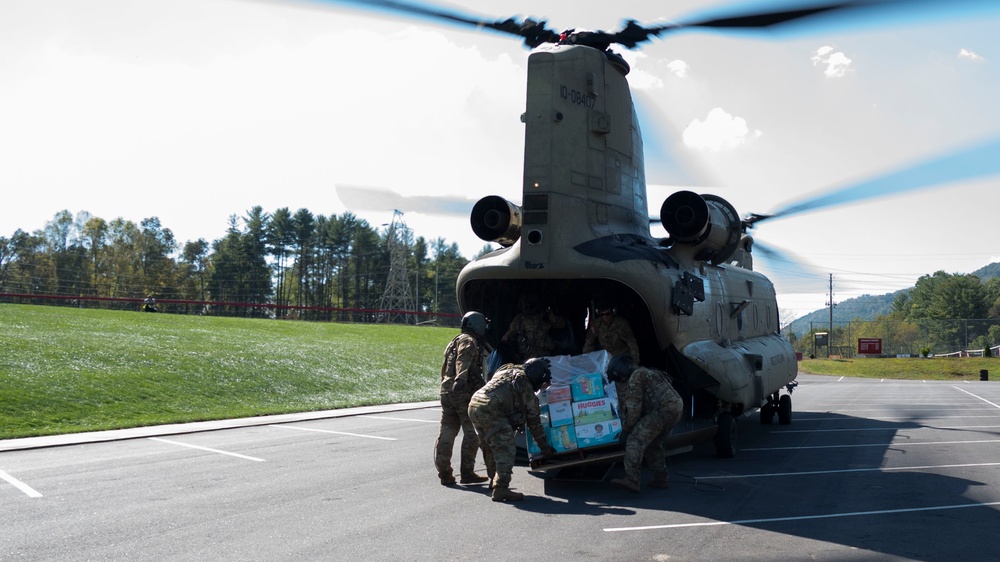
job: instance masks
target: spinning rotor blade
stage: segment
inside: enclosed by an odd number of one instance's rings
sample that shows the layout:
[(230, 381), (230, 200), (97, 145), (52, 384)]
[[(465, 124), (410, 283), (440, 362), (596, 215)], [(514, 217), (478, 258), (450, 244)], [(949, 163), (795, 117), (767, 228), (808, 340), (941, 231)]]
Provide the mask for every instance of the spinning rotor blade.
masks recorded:
[(768, 216), (757, 216), (752, 223), (772, 218), (785, 217), (819, 209), (912, 191), (942, 186), (959, 181), (991, 176), (1000, 173), (1000, 136), (998, 138), (893, 172), (876, 177), (792, 204)]
[(341, 185), (337, 185), (335, 189), (340, 199), (349, 210), (371, 210), (384, 211), (397, 210), (424, 214), (469, 216), (475, 203), (474, 200), (459, 197), (437, 196), (405, 196), (387, 189)]
[(533, 48), (545, 43), (554, 43), (559, 40), (560, 34), (546, 28), (546, 22), (526, 18), (519, 22), (512, 18), (504, 20), (492, 20), (427, 5), (389, 0), (320, 0), (326, 3), (354, 5), (366, 9), (383, 10), (424, 17), (432, 20), (480, 29), (488, 29), (521, 37), (529, 48)]
[(863, 12), (873, 13), (879, 10), (906, 10), (912, 12), (917, 8), (947, 7), (952, 13), (959, 5), (979, 5), (985, 8), (997, 9), (996, 0), (952, 0), (948, 3), (937, 0), (846, 0), (820, 3), (806, 2), (799, 7), (788, 7), (773, 10), (700, 17), (695, 17), (688, 21), (649, 26), (644, 26), (633, 20), (627, 20), (623, 28), (615, 32), (567, 30), (560, 33), (547, 28), (547, 22), (526, 18), (519, 21), (513, 17), (503, 20), (493, 20), (428, 5), (392, 0), (313, 0), (331, 4), (346, 4), (365, 9), (400, 13), (478, 29), (488, 29), (521, 37), (530, 49), (545, 43), (564, 43), (585, 45), (605, 50), (613, 43), (632, 50), (641, 44), (667, 32), (688, 29), (767, 29), (821, 15), (854, 12), (855, 17)]

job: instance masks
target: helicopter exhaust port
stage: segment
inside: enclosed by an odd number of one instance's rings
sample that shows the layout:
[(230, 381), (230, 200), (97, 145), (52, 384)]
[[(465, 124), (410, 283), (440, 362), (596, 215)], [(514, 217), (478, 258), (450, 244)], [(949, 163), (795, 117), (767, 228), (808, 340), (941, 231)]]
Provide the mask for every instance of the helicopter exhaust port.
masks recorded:
[(520, 236), (522, 221), (522, 212), (520, 207), (498, 196), (486, 196), (478, 201), (474, 206), (471, 215), (471, 225), (474, 232), (480, 239), (489, 242), (494, 242), (506, 247), (513, 245)]
[(690, 191), (679, 191), (666, 198), (660, 209), (661, 222), (673, 241), (690, 247), (695, 259), (708, 261), (714, 264), (724, 263), (730, 258), (739, 246), (742, 235), (742, 222), (735, 209), (728, 201), (713, 195), (699, 195)]

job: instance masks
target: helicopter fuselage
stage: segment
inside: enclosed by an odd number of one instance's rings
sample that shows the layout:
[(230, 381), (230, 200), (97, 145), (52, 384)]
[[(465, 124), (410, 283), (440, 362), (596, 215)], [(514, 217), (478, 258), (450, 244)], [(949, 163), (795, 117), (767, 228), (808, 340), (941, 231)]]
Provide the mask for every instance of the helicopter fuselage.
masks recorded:
[(502, 247), (469, 263), (459, 276), (456, 290), (462, 310), (480, 310), (492, 320), (495, 340), (515, 316), (518, 297), (529, 292), (541, 298), (553, 311), (568, 320), (569, 332), (560, 342), (562, 354), (579, 353), (595, 299), (610, 300), (631, 325), (641, 347), (641, 364), (667, 370), (686, 393), (690, 415), (712, 418), (723, 412), (738, 414), (777, 398), (778, 389), (794, 380), (798, 365), (790, 344), (780, 333), (774, 284), (749, 267), (750, 242), (730, 204), (716, 197), (682, 192), (668, 198), (660, 212), (670, 236), (662, 241), (651, 236), (640, 128), (626, 78), (627, 66), (615, 55), (583, 45), (557, 45), (532, 52), (528, 61), (524, 164), (521, 206), (491, 195), (475, 206), (471, 219), (473, 229), (482, 239), (499, 243)]

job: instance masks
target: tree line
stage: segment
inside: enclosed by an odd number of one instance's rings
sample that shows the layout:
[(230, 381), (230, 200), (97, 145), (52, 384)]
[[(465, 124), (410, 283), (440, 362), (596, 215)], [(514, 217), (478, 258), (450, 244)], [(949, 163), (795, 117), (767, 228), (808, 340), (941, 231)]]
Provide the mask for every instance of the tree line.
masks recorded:
[[(974, 274), (950, 274), (939, 271), (920, 277), (912, 289), (899, 292), (892, 301), (892, 311), (870, 320), (856, 318), (847, 322), (835, 322), (828, 337), (831, 354), (851, 356), (856, 352), (857, 338), (882, 338), (884, 354), (940, 355), (963, 351), (985, 351), (1000, 344), (1000, 277), (991, 277), (985, 280)], [(827, 350), (815, 350), (815, 332), (830, 332), (829, 323), (814, 322), (808, 334), (800, 338), (792, 337), (794, 347), (806, 356)]]
[[(9, 238), (0, 236), (0, 293), (62, 296), (119, 299), (137, 299), (152, 296), (158, 299), (221, 303), (170, 305), (170, 311), (238, 316), (298, 318), (316, 320), (371, 321), (384, 293), (390, 270), (392, 242), (405, 254), (408, 290), (415, 312), (449, 315), (460, 312), (454, 289), (459, 272), (468, 263), (455, 244), (440, 238), (428, 241), (407, 229), (378, 230), (349, 211), (339, 216), (316, 214), (304, 208), (294, 212), (282, 207), (269, 214), (256, 205), (242, 217), (231, 215), (225, 236), (211, 242), (201, 239), (179, 243), (157, 217), (144, 218), (139, 224), (120, 218), (109, 221), (83, 212), (59, 211), (42, 229), (29, 233), (19, 229)], [(127, 301), (94, 301), (98, 306), (125, 308), (133, 306)]]

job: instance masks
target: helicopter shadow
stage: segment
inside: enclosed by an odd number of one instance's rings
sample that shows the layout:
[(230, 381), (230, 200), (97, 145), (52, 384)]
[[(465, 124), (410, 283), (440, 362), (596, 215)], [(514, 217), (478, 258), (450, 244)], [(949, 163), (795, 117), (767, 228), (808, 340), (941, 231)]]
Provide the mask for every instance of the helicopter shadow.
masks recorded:
[[(645, 470), (643, 492), (633, 495), (610, 487), (608, 480), (625, 474), (620, 464), (605, 468), (607, 474), (595, 480), (548, 478), (545, 483), (545, 494), (567, 501), (560, 508), (574, 504), (630, 507), (642, 520), (627, 517), (609, 526), (620, 528), (646, 526), (645, 532), (671, 533), (680, 528), (730, 526), (759, 529), (791, 540), (777, 540), (773, 557), (805, 554), (793, 546), (802, 539), (840, 545), (883, 555), (923, 559), (980, 559), (994, 530), (1000, 527), (1000, 497), (995, 483), (978, 480), (974, 475), (990, 474), (1000, 457), (996, 445), (970, 448), (955, 442), (952, 434), (937, 441), (911, 432), (929, 430), (986, 435), (986, 443), (999, 432), (993, 427), (949, 427), (904, 410), (901, 421), (888, 421), (831, 413), (801, 413), (790, 426), (762, 425), (744, 417), (740, 423), (740, 451), (734, 459), (717, 459), (710, 443), (700, 444), (691, 452), (669, 457), (671, 485), (668, 491), (648, 488), (649, 470)], [(935, 532), (914, 531), (932, 524)], [(663, 518), (649, 517), (648, 512), (662, 512)]]

